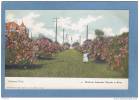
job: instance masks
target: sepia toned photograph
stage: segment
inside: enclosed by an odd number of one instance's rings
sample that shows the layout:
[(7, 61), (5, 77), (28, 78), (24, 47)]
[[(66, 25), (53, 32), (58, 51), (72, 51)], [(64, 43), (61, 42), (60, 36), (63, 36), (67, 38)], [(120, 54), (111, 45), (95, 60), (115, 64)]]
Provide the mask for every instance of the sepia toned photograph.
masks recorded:
[(6, 10), (5, 13), (5, 75), (7, 77), (49, 77), (64, 78), (68, 77), (73, 78), (128, 78), (128, 46), (129, 24), (129, 10)]

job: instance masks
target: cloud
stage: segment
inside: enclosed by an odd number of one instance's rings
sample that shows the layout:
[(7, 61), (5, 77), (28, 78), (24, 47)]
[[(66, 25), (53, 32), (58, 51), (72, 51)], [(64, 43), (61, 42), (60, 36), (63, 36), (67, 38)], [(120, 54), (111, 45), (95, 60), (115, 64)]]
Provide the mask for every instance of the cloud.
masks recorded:
[(25, 15), (24, 17), (20, 19), (18, 23), (21, 24), (21, 23), (23, 19), (24, 24), (29, 28), (31, 28), (37, 24), (35, 20), (36, 18), (40, 17), (40, 15), (33, 12), (29, 13), (26, 17)]
[(60, 17), (58, 20), (58, 26), (62, 28), (69, 29), (70, 29), (70, 26), (72, 22), (71, 17), (67, 17), (63, 18), (65, 17)]
[(111, 27), (107, 27), (102, 29), (104, 31), (104, 35), (107, 36), (111, 36), (120, 35), (124, 32), (128, 32), (130, 30), (126, 27), (123, 27), (119, 29), (119, 32), (115, 33), (113, 33), (113, 29)]
[(6, 12), (7, 16), (6, 14), (6, 22), (10, 22), (15, 20), (15, 18), (14, 14), (10, 13), (7, 14)]
[(79, 32), (83, 32), (85, 29), (87, 24), (88, 25), (90, 23), (91, 23), (103, 18), (102, 16), (95, 16), (89, 15), (86, 17), (78, 19), (80, 20), (74, 21), (73, 21), (71, 17), (61, 17), (57, 20), (59, 21), (58, 24), (59, 27), (64, 28), (68, 30), (76, 31)]
[(129, 32), (129, 29), (126, 27), (122, 27), (119, 32), (119, 34), (122, 34), (124, 32)]
[(92, 40), (96, 38), (95, 32), (92, 33), (91, 33), (87, 36), (89, 37), (87, 38)]
[(113, 33), (113, 29), (110, 27), (106, 27), (102, 29), (104, 31), (104, 35), (107, 36), (114, 36), (116, 34)]
[(78, 25), (85, 26), (92, 22), (96, 21), (102, 18), (102, 16), (98, 16), (96, 17), (89, 15), (85, 18), (80, 18), (78, 24)]

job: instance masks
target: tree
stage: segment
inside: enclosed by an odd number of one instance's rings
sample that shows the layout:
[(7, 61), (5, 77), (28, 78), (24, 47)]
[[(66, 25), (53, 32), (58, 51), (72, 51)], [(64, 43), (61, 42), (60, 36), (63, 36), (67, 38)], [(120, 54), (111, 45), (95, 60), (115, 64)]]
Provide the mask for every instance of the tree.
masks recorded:
[(68, 45), (70, 48), (70, 44), (67, 42), (66, 42), (62, 45)]
[(81, 44), (79, 42), (75, 42), (71, 45), (74, 47), (79, 46)]
[(38, 38), (39, 39), (46, 38), (44, 34), (43, 33), (39, 33)]
[(67, 42), (63, 44), (63, 49), (66, 50), (70, 48), (70, 44)]
[(96, 29), (95, 32), (95, 34), (98, 38), (103, 37), (104, 33), (102, 30), (98, 29)]
[(49, 38), (48, 38), (42, 33), (40, 33), (37, 39), (46, 39), (50, 41), (48, 42), (54, 42)]

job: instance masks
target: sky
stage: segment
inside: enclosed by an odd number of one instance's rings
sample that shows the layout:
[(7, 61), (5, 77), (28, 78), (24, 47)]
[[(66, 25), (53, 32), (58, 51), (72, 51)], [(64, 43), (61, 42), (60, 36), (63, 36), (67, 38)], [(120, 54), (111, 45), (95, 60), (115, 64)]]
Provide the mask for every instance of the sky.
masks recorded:
[(30, 31), (30, 36), (32, 32), (32, 37), (36, 37), (40, 34), (42, 34), (47, 37), (53, 40), (54, 42), (55, 38), (55, 33), (56, 27), (55, 22), (55, 18), (58, 18), (58, 29), (57, 27), (58, 32), (58, 36), (57, 38), (58, 42), (62, 43), (63, 41), (63, 28), (65, 31), (64, 30), (65, 36), (65, 42), (68, 42), (72, 44), (74, 42), (78, 42), (83, 43), (83, 42), (86, 38), (87, 24), (88, 26), (88, 39), (92, 39), (92, 40), (96, 37), (95, 32), (96, 29), (99, 29), (104, 31), (104, 35), (107, 36), (113, 36), (122, 34), (124, 32), (128, 32), (129, 30), (129, 11), (127, 10), (6, 10), (6, 22), (10, 22), (13, 21), (20, 25), (22, 22), (23, 21), (26, 26)]

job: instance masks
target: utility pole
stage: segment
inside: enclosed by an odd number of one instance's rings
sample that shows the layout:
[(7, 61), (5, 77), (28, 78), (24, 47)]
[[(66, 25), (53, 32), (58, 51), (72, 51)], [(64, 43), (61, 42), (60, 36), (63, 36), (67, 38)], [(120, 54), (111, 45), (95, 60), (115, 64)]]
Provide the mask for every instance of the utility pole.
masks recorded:
[(31, 34), (31, 40), (32, 38), (32, 32), (30, 32)]
[(57, 42), (57, 28), (58, 18), (57, 17), (53, 19), (55, 19), (55, 21), (54, 21), (56, 26), (55, 33), (55, 42)]
[(71, 45), (72, 43), (72, 35), (71, 37)]
[(88, 40), (88, 24), (87, 27), (86, 36), (86, 40)]
[(68, 40), (68, 34), (66, 34), (66, 42), (70, 42)]
[(79, 39), (80, 45), (81, 43), (81, 36), (80, 34)]
[(65, 31), (63, 27), (63, 45), (64, 43), (64, 31)]

